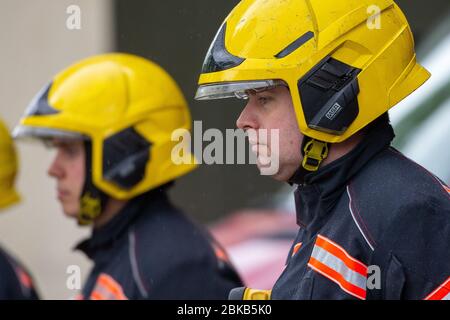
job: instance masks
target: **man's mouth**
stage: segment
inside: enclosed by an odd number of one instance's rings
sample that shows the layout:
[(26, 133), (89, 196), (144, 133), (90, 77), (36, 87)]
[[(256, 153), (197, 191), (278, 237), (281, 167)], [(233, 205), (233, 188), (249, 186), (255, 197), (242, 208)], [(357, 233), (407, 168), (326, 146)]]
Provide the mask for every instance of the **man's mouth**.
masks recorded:
[(271, 161), (269, 148), (267, 145), (261, 144), (253, 144), (251, 148), (252, 152), (256, 155), (257, 159), (257, 163), (258, 167), (264, 167), (270, 165)]
[(69, 192), (65, 190), (61, 189), (57, 189), (57, 198), (60, 200), (64, 200), (69, 194)]

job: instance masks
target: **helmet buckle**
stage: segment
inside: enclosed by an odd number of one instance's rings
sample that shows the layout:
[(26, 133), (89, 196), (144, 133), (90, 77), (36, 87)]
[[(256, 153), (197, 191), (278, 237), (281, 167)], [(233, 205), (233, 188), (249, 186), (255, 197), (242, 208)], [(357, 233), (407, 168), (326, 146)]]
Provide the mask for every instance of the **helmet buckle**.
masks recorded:
[(309, 171), (313, 171), (313, 172), (318, 170), (322, 162), (328, 155), (328, 143), (312, 139), (304, 146), (304, 156), (302, 164), (303, 168)]

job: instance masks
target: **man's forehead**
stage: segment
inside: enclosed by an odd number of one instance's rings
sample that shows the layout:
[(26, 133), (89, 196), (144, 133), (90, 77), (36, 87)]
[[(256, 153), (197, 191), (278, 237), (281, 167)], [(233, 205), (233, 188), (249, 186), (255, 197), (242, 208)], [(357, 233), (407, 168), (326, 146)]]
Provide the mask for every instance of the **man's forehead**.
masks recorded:
[(50, 146), (55, 147), (61, 147), (78, 146), (83, 144), (83, 140), (82, 139), (70, 138), (53, 137), (45, 139), (45, 143)]
[(251, 95), (256, 95), (262, 93), (267, 93), (274, 94), (285, 93), (283, 92), (287, 89), (288, 90), (290, 89), (286, 86), (280, 85), (275, 85), (277, 86), (273, 86), (257, 89), (252, 89), (246, 90), (246, 94)]

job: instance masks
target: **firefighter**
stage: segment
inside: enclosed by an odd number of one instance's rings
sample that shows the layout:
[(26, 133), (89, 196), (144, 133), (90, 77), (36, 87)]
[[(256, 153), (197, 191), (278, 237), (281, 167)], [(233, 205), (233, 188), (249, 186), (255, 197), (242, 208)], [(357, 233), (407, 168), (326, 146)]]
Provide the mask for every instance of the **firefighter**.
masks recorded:
[[(33, 285), (32, 279), (30, 275), (20, 263), (8, 253), (4, 250), (0, 248), (0, 300), (33, 300), (38, 299), (38, 295)], [(10, 134), (2, 120), (0, 118), (0, 212), (20, 201), (20, 197), (16, 190), (14, 185), (17, 172), (18, 164), (16, 152)]]
[[(287, 264), (271, 292), (235, 291), (241, 295), (278, 299), (450, 299), (450, 189), (438, 178), (390, 146), (394, 136), (387, 112), (424, 83), (431, 76), (416, 60), (412, 32), (402, 11), (393, 0), (327, 0), (317, 1), (295, 0), (243, 0), (232, 11), (220, 28), (207, 54), (200, 77), (196, 99), (203, 100), (236, 97), (249, 99), (236, 124), (243, 130), (279, 129), (279, 141), (258, 138), (249, 139), (258, 156), (258, 167), (263, 171), (272, 152), (278, 151), (279, 169), (272, 177), (296, 185), (295, 198), (299, 231), (288, 257)], [(374, 7), (379, 11), (375, 16), (367, 15)]]
[(56, 155), (47, 173), (56, 180), (58, 197), (65, 215), (77, 219), (80, 225), (92, 225), (92, 237), (76, 246), (93, 261), (94, 266), (78, 298), (84, 299), (225, 299), (230, 289), (241, 282), (221, 247), (202, 229), (171, 204), (166, 193), (175, 180), (196, 168), (195, 158), (187, 164), (175, 165), (171, 158), (171, 151), (178, 142), (170, 140), (172, 132), (177, 129), (190, 129), (191, 118), (187, 104), (175, 81), (158, 65), (143, 58), (128, 54), (111, 53), (87, 58), (67, 68), (54, 77), (34, 98), (13, 134), (17, 138), (28, 137), (40, 139), (56, 148)]

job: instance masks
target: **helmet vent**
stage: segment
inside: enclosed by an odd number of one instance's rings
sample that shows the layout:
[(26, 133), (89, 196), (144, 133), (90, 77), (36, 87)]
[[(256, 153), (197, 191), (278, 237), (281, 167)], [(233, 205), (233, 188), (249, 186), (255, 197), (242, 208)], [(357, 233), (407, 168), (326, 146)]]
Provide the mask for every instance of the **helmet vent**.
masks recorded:
[(132, 128), (128, 128), (112, 136), (105, 140), (103, 148), (103, 175), (105, 180), (112, 182), (125, 189), (130, 189), (139, 183), (145, 175), (145, 169), (150, 157), (150, 148), (151, 144)]
[(308, 31), (293, 42), (277, 54), (274, 56), (279, 59), (287, 56), (302, 46), (307, 42), (314, 37), (314, 33), (310, 31)]

